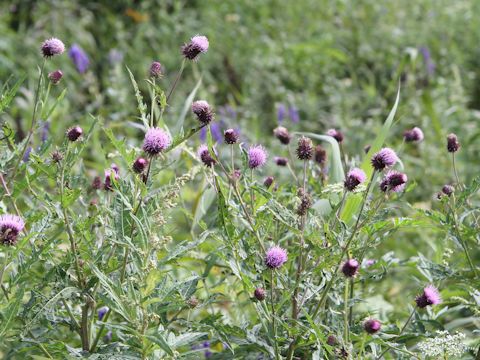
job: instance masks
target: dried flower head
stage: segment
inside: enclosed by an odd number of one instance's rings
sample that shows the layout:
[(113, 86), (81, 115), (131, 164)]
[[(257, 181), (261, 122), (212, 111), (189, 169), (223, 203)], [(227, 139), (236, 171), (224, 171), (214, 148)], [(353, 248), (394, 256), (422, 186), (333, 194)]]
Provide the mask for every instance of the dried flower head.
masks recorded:
[(254, 293), (254, 297), (259, 301), (263, 301), (266, 297), (266, 293), (264, 289), (260, 287), (259, 287), (255, 289)]
[(312, 158), (313, 154), (313, 145), (311, 139), (303, 136), (298, 140), (298, 145), (296, 151), (297, 155), (300, 160), (309, 160)]
[(62, 41), (56, 38), (51, 38), (49, 39), (44, 41), (41, 47), (41, 51), (44, 57), (48, 58), (57, 55), (61, 54), (65, 51), (65, 47)]
[(76, 126), (71, 128), (67, 131), (67, 136), (69, 140), (73, 142), (77, 140), (83, 133), (82, 127)]
[(16, 215), (6, 214), (2, 214), (4, 215), (0, 215), (0, 240), (2, 244), (8, 246), (12, 246), (16, 244), (18, 239), (18, 236), (25, 226), (25, 224), (22, 218)]
[(381, 191), (385, 192), (390, 191), (396, 192), (400, 192), (404, 190), (408, 178), (406, 174), (393, 170), (387, 171), (387, 173), (382, 181), (381, 180), (380, 187)]
[(199, 301), (195, 296), (191, 296), (186, 302), (188, 307), (192, 308), (192, 309), (197, 307), (199, 305)]
[(141, 173), (145, 170), (148, 165), (148, 160), (142, 157), (140, 157), (136, 159), (132, 166), (132, 168), (135, 172), (140, 174)]
[(299, 193), (300, 199), (300, 203), (297, 208), (297, 211), (296, 211), (299, 216), (305, 216), (310, 208), (311, 208), (312, 204), (311, 196), (307, 193), (305, 193), (302, 191), (300, 195)]
[(207, 124), (211, 122), (214, 118), (214, 114), (210, 106), (207, 101), (203, 100), (200, 100), (193, 102), (191, 107), (192, 111), (197, 117), (200, 122), (204, 124)]
[(165, 150), (170, 146), (171, 142), (171, 137), (167, 132), (162, 129), (155, 127), (156, 128), (151, 128), (147, 130), (144, 140), (143, 149), (149, 156), (154, 156)]
[(252, 145), (248, 150), (248, 165), (250, 169), (254, 169), (262, 166), (266, 163), (267, 157), (268, 156), (266, 151), (264, 147), (260, 145)]
[(233, 129), (226, 129), (224, 133), (224, 140), (226, 144), (230, 144), (231, 145), (237, 143), (239, 139), (239, 136), (237, 131)]
[(447, 136), (447, 150), (452, 153), (457, 152), (460, 148), (460, 144), (457, 137), (454, 133), (452, 133)]
[(332, 129), (334, 128), (327, 130), (326, 134), (336, 139), (338, 143), (342, 143), (344, 139), (344, 136), (342, 132), (336, 129)]
[(455, 190), (453, 186), (447, 184), (442, 187), (442, 193), (448, 196), (450, 196), (454, 191)]
[(413, 128), (405, 131), (404, 134), (404, 140), (407, 142), (420, 142), (424, 139), (424, 135), (422, 130), (420, 128), (416, 127)]
[(349, 191), (353, 191), (357, 186), (363, 183), (366, 179), (366, 175), (364, 171), (358, 168), (354, 168), (348, 172), (344, 182), (345, 189)]
[(372, 334), (377, 333), (381, 328), (381, 322), (375, 319), (369, 319), (364, 322), (364, 328), (367, 333)]
[(274, 182), (274, 178), (273, 176), (269, 176), (265, 178), (263, 183), (266, 188), (270, 188)]
[(56, 70), (54, 71), (49, 73), (48, 76), (49, 79), (53, 85), (57, 85), (60, 81), (63, 76), (63, 72), (60, 70)]
[(206, 36), (197, 35), (192, 37), (190, 42), (182, 46), (182, 53), (185, 58), (191, 60), (197, 60), (198, 56), (202, 53), (207, 53), (209, 46), (209, 42)]
[(149, 69), (149, 73), (150, 77), (155, 78), (161, 78), (163, 75), (163, 67), (160, 62), (156, 61), (153, 61), (150, 66)]
[(433, 305), (440, 304), (442, 300), (439, 292), (437, 288), (432, 285), (428, 285), (428, 286), (424, 288), (423, 293), (417, 296), (415, 300), (418, 307), (420, 308), (424, 308), (430, 305)]
[(372, 157), (371, 162), (375, 170), (380, 171), (381, 171), (386, 168), (393, 166), (399, 160), (396, 154), (393, 149), (387, 148), (382, 148), (379, 152), (375, 153)]
[(279, 268), (286, 262), (288, 258), (286, 250), (278, 246), (273, 246), (267, 251), (265, 259), (265, 265), (270, 268), (273, 269)]
[(51, 157), (53, 162), (58, 163), (62, 161), (63, 159), (63, 155), (60, 151), (56, 150), (52, 152)]
[(215, 159), (211, 156), (210, 152), (207, 145), (203, 144), (201, 145), (200, 145), (197, 151), (198, 156), (205, 166), (210, 167), (214, 166), (216, 163)]
[(290, 143), (291, 137), (288, 130), (286, 128), (282, 126), (278, 126), (278, 127), (274, 129), (274, 135), (282, 144), (287, 145)]
[(357, 274), (359, 267), (360, 266), (358, 261), (355, 259), (348, 259), (343, 265), (341, 270), (346, 277), (353, 277)]
[(284, 157), (274, 157), (274, 161), (276, 165), (281, 166), (287, 166), (288, 162), (288, 159)]
[(327, 155), (326, 151), (321, 145), (317, 145), (315, 148), (315, 153), (314, 158), (315, 162), (319, 164), (320, 166), (324, 166), (327, 160)]

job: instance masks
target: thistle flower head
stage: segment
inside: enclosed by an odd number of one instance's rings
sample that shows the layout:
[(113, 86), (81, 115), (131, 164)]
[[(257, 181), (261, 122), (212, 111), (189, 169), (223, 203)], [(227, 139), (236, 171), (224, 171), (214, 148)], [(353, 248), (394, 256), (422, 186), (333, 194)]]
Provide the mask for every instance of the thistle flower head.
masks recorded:
[(56, 150), (51, 153), (51, 157), (53, 162), (58, 163), (62, 161), (63, 159), (63, 155), (60, 151)]
[(185, 58), (191, 60), (197, 60), (198, 56), (202, 53), (207, 53), (209, 46), (209, 42), (206, 36), (197, 35), (192, 37), (190, 42), (182, 46), (182, 53)]
[(158, 78), (162, 77), (163, 73), (163, 67), (160, 62), (156, 61), (153, 61), (150, 66), (149, 69), (149, 73), (150, 77), (154, 78)]
[(233, 129), (228, 129), (224, 131), (224, 140), (226, 144), (230, 144), (231, 145), (237, 143), (239, 139), (239, 136), (237, 131)]
[(254, 290), (254, 297), (259, 301), (263, 301), (266, 297), (266, 293), (264, 289), (260, 287), (259, 287)]
[(300, 160), (309, 160), (312, 158), (313, 154), (313, 145), (311, 139), (303, 136), (298, 140), (298, 145), (296, 151), (297, 155)]
[(308, 193), (304, 193), (302, 188), (302, 192), (299, 194), (300, 198), (300, 203), (297, 208), (297, 215), (302, 216), (306, 215), (308, 211), (311, 207), (312, 205), (312, 201), (311, 197)]
[(363, 183), (366, 179), (366, 175), (364, 171), (358, 168), (354, 168), (348, 172), (344, 182), (345, 189), (349, 191), (353, 191), (357, 186)]
[(278, 127), (274, 129), (274, 135), (282, 144), (287, 145), (290, 143), (291, 137), (289, 133), (288, 129), (282, 126), (278, 126)]
[(447, 184), (442, 187), (442, 193), (448, 196), (450, 196), (454, 191), (455, 190), (453, 186)]
[(41, 51), (44, 57), (47, 58), (57, 55), (61, 54), (65, 51), (65, 47), (62, 41), (56, 38), (51, 38), (44, 41), (41, 47)]
[(327, 160), (327, 155), (326, 151), (321, 145), (317, 145), (315, 148), (315, 152), (314, 157), (315, 162), (319, 164), (321, 166), (325, 165), (325, 164)]
[(197, 117), (200, 122), (204, 124), (207, 124), (211, 122), (214, 118), (214, 114), (210, 106), (207, 101), (203, 100), (200, 100), (193, 102), (191, 107), (192, 111)]
[(424, 139), (424, 135), (422, 130), (420, 128), (416, 127), (413, 128), (404, 132), (404, 140), (407, 142), (420, 142)]
[(364, 329), (367, 333), (372, 334), (377, 333), (381, 328), (381, 322), (375, 319), (369, 319), (364, 322)]
[(327, 339), (327, 344), (331, 346), (335, 346), (338, 342), (336, 337), (333, 335), (329, 335)]
[(386, 168), (393, 166), (399, 160), (396, 154), (393, 149), (387, 148), (382, 148), (379, 152), (375, 153), (372, 157), (371, 162), (375, 170), (380, 171), (381, 171)]
[(60, 81), (63, 76), (63, 72), (60, 70), (56, 70), (54, 71), (49, 73), (48, 76), (49, 79), (53, 85), (57, 85)]
[(73, 142), (77, 140), (83, 133), (82, 127), (76, 126), (71, 128), (67, 131), (67, 138), (71, 141)]
[(276, 165), (281, 166), (287, 166), (288, 162), (288, 159), (284, 157), (274, 157), (274, 161)]
[(195, 296), (191, 296), (186, 302), (187, 304), (190, 308), (194, 308), (198, 306), (199, 305), (199, 301)]
[(343, 265), (341, 270), (346, 277), (353, 277), (357, 274), (359, 267), (359, 263), (357, 260), (353, 259), (348, 259)]
[(110, 191), (114, 190), (113, 189), (111, 176), (113, 172), (115, 181), (119, 181), (119, 169), (117, 165), (112, 163), (111, 167), (104, 172), (105, 177), (104, 184), (104, 189)]
[(147, 130), (144, 140), (143, 149), (149, 156), (154, 156), (165, 150), (170, 146), (171, 142), (171, 138), (169, 134), (162, 129), (155, 127), (156, 128), (151, 128)]
[(390, 191), (396, 192), (400, 192), (404, 190), (408, 178), (406, 174), (393, 170), (387, 171), (387, 173), (382, 181), (381, 180), (380, 187), (381, 191), (385, 192)]
[(8, 246), (12, 246), (16, 244), (18, 239), (18, 236), (25, 226), (25, 224), (22, 218), (16, 215), (6, 214), (2, 214), (4, 215), (0, 215), (0, 242), (4, 245)]
[(197, 151), (198, 156), (205, 166), (210, 167), (214, 166), (216, 163), (215, 159), (211, 156), (210, 152), (207, 145), (203, 144), (201, 145), (200, 145)]
[(273, 176), (269, 176), (265, 178), (263, 183), (264, 185), (267, 189), (271, 187), (274, 182), (274, 178)]
[(260, 145), (252, 145), (248, 150), (248, 165), (250, 169), (254, 169), (262, 166), (266, 163), (267, 157), (268, 156), (266, 151), (264, 147)]
[(102, 188), (102, 181), (100, 177), (99, 176), (95, 176), (92, 182), (92, 188), (96, 190), (98, 190)]
[(423, 293), (417, 296), (415, 300), (418, 307), (420, 308), (424, 308), (430, 305), (436, 305), (441, 303), (441, 297), (439, 292), (437, 288), (432, 285), (428, 285), (428, 286), (424, 288)]
[(327, 130), (326, 134), (329, 136), (333, 137), (339, 143), (343, 142), (344, 138), (344, 136), (342, 132), (336, 129), (332, 128), (332, 129)]
[(270, 268), (273, 269), (279, 268), (286, 262), (288, 258), (286, 250), (278, 246), (273, 246), (267, 251), (265, 259), (265, 265)]
[(142, 157), (140, 157), (136, 159), (132, 166), (132, 168), (135, 172), (139, 174), (143, 172), (146, 168), (148, 164), (148, 160)]
[(460, 144), (457, 137), (454, 133), (452, 133), (447, 136), (447, 150), (452, 153), (457, 152), (460, 148)]

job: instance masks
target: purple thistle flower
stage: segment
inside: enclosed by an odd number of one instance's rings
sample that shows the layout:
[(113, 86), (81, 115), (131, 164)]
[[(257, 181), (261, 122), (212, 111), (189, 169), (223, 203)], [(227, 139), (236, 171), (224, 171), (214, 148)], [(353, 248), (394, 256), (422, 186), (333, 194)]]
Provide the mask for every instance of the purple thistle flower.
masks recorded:
[(98, 320), (101, 321), (102, 321), (103, 318), (109, 310), (110, 309), (106, 306), (102, 306), (104, 307), (99, 308), (97, 312), (98, 316)]
[(381, 328), (381, 322), (375, 319), (369, 319), (364, 322), (364, 328), (367, 333), (372, 334), (377, 333)]
[(450, 196), (454, 191), (455, 190), (453, 186), (447, 184), (442, 187), (442, 193), (448, 196)]
[(379, 152), (375, 153), (372, 157), (371, 162), (375, 170), (380, 171), (381, 171), (386, 168), (392, 166), (399, 160), (396, 154), (393, 149), (387, 148), (382, 148)]
[(384, 178), (380, 184), (381, 191), (386, 192), (390, 190), (394, 192), (400, 192), (404, 190), (408, 178), (406, 174), (393, 170), (387, 172)]
[(291, 137), (288, 131), (285, 127), (281, 126), (279, 126), (273, 130), (274, 134), (274, 135), (282, 144), (287, 145), (290, 143)]
[(404, 138), (406, 142), (420, 142), (424, 139), (424, 135), (422, 130), (420, 128), (416, 127), (413, 128), (404, 132)]
[(149, 156), (154, 156), (165, 150), (170, 146), (171, 142), (171, 138), (169, 134), (161, 128), (155, 127), (156, 128), (151, 128), (147, 130), (144, 140), (143, 149)]
[(248, 150), (248, 164), (250, 169), (254, 169), (262, 166), (266, 163), (267, 157), (268, 156), (266, 151), (264, 147), (260, 145), (249, 146), (251, 147)]
[(239, 136), (237, 131), (233, 129), (226, 129), (224, 133), (224, 142), (231, 145), (237, 143), (239, 139)]
[(278, 105), (277, 112), (277, 117), (278, 123), (282, 123), (285, 118), (287, 109), (283, 103), (281, 103)]
[(113, 171), (114, 176), (114, 180), (117, 181), (119, 180), (119, 170), (117, 166), (118, 165), (112, 164), (110, 169), (105, 170), (104, 174), (105, 176), (104, 185), (104, 189), (106, 190), (113, 191), (111, 175)]
[(41, 51), (44, 57), (48, 58), (57, 55), (61, 54), (65, 51), (65, 47), (62, 41), (56, 38), (51, 38), (49, 39), (44, 41), (41, 47)]
[(277, 166), (287, 166), (288, 162), (288, 159), (284, 157), (274, 157), (274, 161)]
[(136, 159), (132, 166), (132, 167), (135, 172), (140, 174), (141, 173), (145, 170), (148, 164), (148, 160), (144, 158), (140, 157)]
[(265, 178), (263, 183), (264, 185), (267, 189), (271, 187), (274, 182), (274, 178), (273, 176), (269, 176)]
[(312, 205), (312, 201), (311, 196), (307, 193), (303, 193), (303, 189), (301, 189), (302, 191), (300, 195), (300, 202), (297, 208), (296, 212), (299, 216), (303, 216), (307, 214), (308, 210), (310, 209)]
[(337, 344), (337, 340), (335, 336), (333, 335), (329, 335), (327, 339), (327, 344), (331, 346), (333, 346)]
[(357, 186), (363, 183), (366, 179), (366, 175), (364, 171), (358, 168), (354, 168), (348, 172), (345, 180), (344, 183), (345, 188), (349, 191), (353, 191)]
[(79, 139), (79, 138), (83, 133), (82, 127), (76, 126), (71, 128), (67, 131), (67, 135), (68, 139), (72, 142), (74, 142)]
[(341, 270), (346, 277), (354, 277), (357, 273), (359, 268), (359, 264), (357, 260), (353, 259), (348, 259), (343, 265)]
[(193, 102), (191, 107), (192, 111), (197, 117), (200, 122), (204, 124), (207, 124), (211, 122), (214, 118), (214, 114), (210, 106), (207, 101), (203, 100), (200, 100)]
[(342, 132), (336, 129), (332, 128), (332, 129), (327, 130), (326, 134), (329, 136), (333, 137), (338, 143), (342, 143), (344, 139), (344, 136)]
[(150, 77), (155, 78), (160, 78), (163, 74), (163, 67), (160, 62), (156, 61), (153, 61), (155, 62), (152, 62), (149, 68), (149, 73)]
[(266, 297), (266, 293), (264, 289), (260, 287), (259, 287), (255, 289), (254, 293), (254, 297), (259, 301), (263, 301)]
[(102, 188), (102, 181), (100, 177), (99, 176), (95, 176), (92, 182), (92, 188), (96, 190), (98, 190)]
[(208, 148), (207, 145), (203, 144), (201, 145), (200, 145), (197, 151), (198, 156), (205, 166), (210, 167), (214, 166), (216, 163), (215, 159), (212, 157)]
[(25, 226), (25, 224), (22, 218), (16, 215), (6, 214), (2, 214), (4, 215), (0, 215), (0, 240), (3, 245), (8, 246), (12, 246), (16, 244), (18, 239), (18, 236)]
[(82, 74), (85, 73), (89, 66), (90, 62), (88, 56), (85, 52), (79, 45), (75, 44), (73, 44), (69, 51), (69, 56), (74, 64), (78, 72)]
[(182, 53), (185, 58), (191, 60), (197, 60), (198, 56), (202, 53), (207, 53), (209, 46), (209, 42), (206, 36), (197, 35), (192, 37), (190, 42), (182, 46)]
[(313, 148), (312, 140), (306, 137), (302, 136), (298, 141), (298, 145), (296, 150), (297, 156), (300, 160), (309, 160), (312, 158), (314, 149)]
[(60, 81), (63, 76), (63, 72), (60, 70), (56, 70), (54, 71), (49, 73), (48, 76), (49, 79), (53, 85), (57, 85)]
[(314, 160), (321, 166), (325, 165), (325, 164), (327, 160), (327, 155), (326, 151), (321, 145), (317, 145), (315, 148)]
[(273, 246), (267, 251), (265, 259), (265, 265), (271, 269), (274, 269), (279, 268), (286, 262), (288, 258), (286, 250), (278, 246)]
[(436, 305), (441, 303), (441, 297), (439, 292), (437, 288), (432, 285), (427, 285), (429, 286), (425, 287), (422, 294), (417, 296), (415, 300), (418, 307), (420, 308), (424, 308), (430, 305)]
[(447, 150), (452, 153), (457, 152), (460, 148), (460, 144), (457, 137), (454, 133), (452, 133), (447, 136)]
[(290, 119), (293, 123), (297, 123), (300, 121), (299, 112), (297, 108), (293, 105), (292, 104), (289, 108), (289, 115)]

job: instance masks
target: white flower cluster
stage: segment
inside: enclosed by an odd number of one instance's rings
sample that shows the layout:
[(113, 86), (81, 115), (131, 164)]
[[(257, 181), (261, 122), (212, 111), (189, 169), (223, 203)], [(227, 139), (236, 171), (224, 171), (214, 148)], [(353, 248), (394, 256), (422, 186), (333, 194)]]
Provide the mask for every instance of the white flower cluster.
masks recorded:
[(466, 351), (468, 347), (461, 340), (465, 339), (465, 334), (461, 333), (457, 333), (451, 336), (448, 331), (437, 331), (437, 337), (428, 339), (418, 344), (418, 347), (423, 354), (427, 357), (431, 357), (438, 358), (445, 355), (453, 357), (458, 357)]

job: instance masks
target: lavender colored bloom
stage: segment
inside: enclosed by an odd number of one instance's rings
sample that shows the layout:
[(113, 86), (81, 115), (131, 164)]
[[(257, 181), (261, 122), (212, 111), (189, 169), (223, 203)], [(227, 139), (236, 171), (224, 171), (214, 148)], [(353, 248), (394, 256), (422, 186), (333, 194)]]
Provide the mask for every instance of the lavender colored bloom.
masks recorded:
[(27, 162), (29, 161), (30, 155), (33, 149), (31, 146), (28, 146), (23, 156), (22, 161), (26, 163)]
[(447, 150), (452, 153), (457, 152), (460, 148), (460, 144), (457, 137), (454, 133), (452, 133), (447, 136)]
[(312, 158), (313, 154), (313, 145), (311, 139), (308, 138), (303, 136), (298, 140), (298, 145), (296, 150), (297, 156), (300, 160), (309, 160)]
[(79, 139), (79, 138), (83, 133), (83, 131), (80, 126), (76, 126), (71, 128), (67, 131), (67, 138), (72, 142), (74, 142)]
[(148, 160), (144, 158), (140, 157), (136, 159), (132, 166), (132, 167), (135, 172), (140, 174), (141, 173), (145, 170), (148, 164)]
[(204, 353), (205, 358), (211, 358), (209, 357), (213, 356), (213, 354), (210, 350), (206, 350)]
[(394, 192), (400, 192), (404, 190), (408, 178), (406, 174), (393, 170), (387, 172), (384, 178), (380, 184), (381, 191), (386, 192), (390, 190)]
[(206, 342), (203, 342), (202, 346), (204, 347), (202, 348), (210, 348), (210, 342), (208, 341), (204, 341)]
[(274, 161), (276, 165), (281, 166), (287, 166), (288, 162), (288, 159), (284, 157), (274, 157)]
[(271, 187), (274, 182), (274, 177), (270, 176), (269, 176), (265, 178), (263, 183), (264, 185), (267, 189)]
[(207, 53), (209, 46), (209, 42), (207, 37), (199, 35), (195, 35), (197, 36), (192, 37), (190, 42), (182, 46), (182, 53), (185, 58), (191, 60), (197, 60), (198, 56), (202, 53)]
[(357, 186), (363, 183), (366, 179), (366, 175), (364, 171), (358, 168), (354, 168), (348, 172), (345, 180), (344, 183), (345, 188), (349, 191), (353, 191)]
[(266, 298), (266, 293), (264, 289), (260, 287), (258, 288), (256, 288), (254, 292), (254, 296), (257, 300), (262, 301)]
[(62, 41), (56, 38), (51, 38), (49, 39), (44, 41), (41, 47), (41, 51), (44, 57), (48, 58), (57, 55), (64, 53), (65, 47)]
[(415, 300), (418, 307), (420, 308), (424, 308), (430, 305), (433, 305), (440, 304), (442, 300), (439, 292), (437, 288), (436, 288), (432, 285), (427, 285), (429, 286), (425, 287), (422, 294), (417, 296)]
[(49, 73), (48, 76), (49, 79), (53, 85), (57, 85), (60, 81), (63, 76), (63, 72), (60, 70), (56, 70), (54, 71)]
[(299, 113), (298, 109), (294, 106), (293, 105), (289, 107), (289, 114), (290, 120), (294, 123), (298, 123), (300, 120)]
[(239, 136), (237, 131), (233, 129), (226, 129), (224, 133), (224, 140), (226, 144), (230, 144), (231, 145), (237, 143), (239, 139)]
[(422, 130), (420, 128), (416, 127), (413, 128), (404, 132), (404, 138), (406, 142), (420, 142), (424, 139), (424, 135)]
[(265, 265), (271, 269), (274, 269), (279, 268), (286, 262), (288, 258), (286, 250), (278, 246), (273, 246), (267, 251), (265, 259)]
[(111, 175), (113, 172), (114, 176), (114, 180), (117, 181), (119, 180), (119, 171), (118, 167), (114, 164), (112, 164), (111, 168), (106, 170), (105, 170), (104, 174), (105, 176), (104, 185), (104, 189), (107, 190), (111, 191), (113, 190), (112, 183)]
[(200, 129), (199, 137), (202, 142), (206, 142), (207, 136), (207, 129), (206, 127), (202, 127), (201, 131)]
[(214, 118), (214, 114), (210, 106), (207, 101), (203, 100), (200, 100), (193, 102), (191, 107), (192, 111), (197, 117), (200, 122), (204, 124), (207, 124), (211, 122)]
[(348, 259), (343, 265), (341, 270), (346, 277), (354, 277), (357, 273), (359, 268), (359, 264), (357, 260), (353, 259)]
[(216, 122), (210, 125), (210, 129), (212, 136), (212, 137), (217, 143), (221, 143), (224, 139), (224, 136), (222, 132), (220, 123)]
[(160, 62), (156, 61), (153, 61), (155, 62), (152, 62), (149, 69), (149, 73), (150, 77), (155, 78), (160, 78), (163, 74), (163, 67)]
[(381, 328), (381, 322), (375, 319), (369, 319), (364, 322), (364, 328), (367, 333), (372, 334), (377, 333)]
[(442, 193), (448, 196), (450, 196), (454, 191), (455, 190), (453, 186), (447, 184), (442, 187)]
[(287, 145), (290, 143), (291, 137), (288, 131), (285, 127), (281, 126), (278, 126), (278, 127), (274, 129), (274, 135), (282, 144)]
[(79, 45), (75, 44), (73, 44), (69, 51), (69, 56), (74, 64), (78, 72), (82, 74), (86, 72), (89, 66), (90, 62), (88, 56), (85, 52)]
[(375, 264), (377, 262), (373, 259), (366, 259), (365, 262), (365, 267), (369, 267)]
[(98, 320), (101, 321), (102, 321), (103, 318), (109, 310), (110, 309), (106, 306), (102, 306), (104, 307), (99, 308), (97, 312), (98, 316)]
[(156, 127), (148, 129), (145, 135), (143, 147), (144, 151), (151, 156), (154, 156), (165, 150), (169, 147), (171, 143), (171, 139), (170, 135), (161, 128)]
[(423, 46), (419, 49), (423, 57), (424, 62), (426, 69), (428, 75), (431, 76), (434, 74), (436, 66), (434, 62), (432, 61), (430, 52), (428, 48), (424, 46)]
[(285, 118), (287, 110), (285, 105), (282, 103), (280, 103), (277, 108), (277, 117), (278, 123), (282, 123)]
[(262, 166), (266, 163), (267, 157), (268, 156), (266, 151), (264, 147), (260, 145), (249, 146), (251, 147), (248, 150), (248, 162), (249, 168), (254, 169)]
[(25, 226), (25, 224), (22, 218), (16, 215), (6, 214), (2, 214), (4, 215), (0, 215), (0, 240), (3, 245), (8, 246), (12, 246), (16, 244), (18, 239), (18, 236)]
[(104, 337), (103, 340), (105, 342), (110, 342), (112, 339), (112, 331), (108, 331)]
[(327, 130), (326, 134), (336, 139), (338, 143), (339, 143), (343, 142), (344, 138), (344, 136), (342, 132), (336, 129), (332, 128), (332, 129)]
[(396, 154), (393, 149), (387, 148), (382, 148), (379, 152), (375, 153), (372, 157), (371, 162), (375, 170), (380, 171), (381, 171), (386, 168), (392, 166), (399, 160)]
[(198, 148), (197, 153), (198, 156), (205, 166), (210, 167), (214, 166), (216, 163), (215, 159), (212, 157), (208, 148), (207, 145), (203, 144)]
[(45, 143), (48, 139), (49, 132), (50, 126), (50, 122), (47, 121), (43, 122), (43, 123), (41, 135), (41, 139), (42, 143)]

